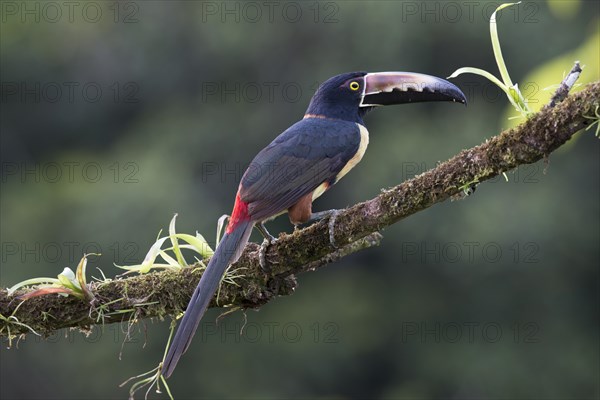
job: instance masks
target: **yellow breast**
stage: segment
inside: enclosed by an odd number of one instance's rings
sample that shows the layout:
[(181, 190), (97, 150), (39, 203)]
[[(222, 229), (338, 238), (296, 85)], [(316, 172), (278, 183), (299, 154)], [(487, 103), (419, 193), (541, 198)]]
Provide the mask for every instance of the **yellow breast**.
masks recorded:
[(358, 150), (356, 154), (352, 157), (340, 172), (336, 178), (336, 183), (344, 176), (355, 166), (360, 162), (366, 150), (369, 143), (369, 134), (367, 128), (360, 124), (356, 124), (359, 128), (361, 138)]
[[(356, 153), (348, 162), (340, 172), (337, 176), (335, 182), (336, 183), (344, 176), (355, 166), (360, 162), (366, 150), (369, 143), (369, 134), (367, 128), (360, 124), (356, 124), (359, 128), (360, 136), (360, 142), (359, 147)], [(314, 200), (323, 194), (327, 190), (328, 186), (326, 182), (318, 187), (313, 193), (312, 199)]]

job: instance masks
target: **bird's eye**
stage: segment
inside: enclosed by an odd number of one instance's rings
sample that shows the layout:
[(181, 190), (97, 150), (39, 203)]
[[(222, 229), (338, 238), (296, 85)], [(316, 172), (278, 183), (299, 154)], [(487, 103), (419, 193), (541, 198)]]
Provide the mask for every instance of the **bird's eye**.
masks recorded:
[(359, 89), (360, 86), (358, 82), (354, 81), (352, 82), (351, 82), (349, 86), (351, 90), (355, 91)]

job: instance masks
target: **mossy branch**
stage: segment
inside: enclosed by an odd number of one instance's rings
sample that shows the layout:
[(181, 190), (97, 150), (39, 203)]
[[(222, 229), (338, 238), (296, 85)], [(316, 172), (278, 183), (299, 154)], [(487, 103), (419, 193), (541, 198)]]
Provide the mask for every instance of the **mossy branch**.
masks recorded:
[[(595, 121), (589, 117), (596, 115), (600, 102), (600, 82), (593, 82), (553, 107), (548, 106), (530, 117), (519, 126), (503, 132), (480, 145), (463, 151), (435, 168), (383, 192), (374, 198), (344, 210), (337, 216), (334, 235), (339, 250), (330, 246), (327, 220), (292, 233), (280, 235), (278, 242), (270, 246), (266, 255), (273, 273), (269, 278), (259, 268), (257, 244), (249, 243), (242, 257), (231, 269), (236, 277), (236, 284), (224, 283), (220, 291), (218, 301), (214, 300), (211, 305), (244, 308), (256, 308), (270, 301), (275, 297), (291, 294), (297, 286), (295, 274), (314, 269), (355, 252), (378, 244), (381, 239), (380, 230), (408, 216), (462, 193), (465, 188), (485, 181), (524, 164), (530, 164), (544, 158), (566, 142), (577, 132)], [(97, 324), (118, 322), (142, 318), (176, 316), (184, 309), (202, 273), (200, 269), (186, 268), (179, 272), (169, 271), (157, 272), (89, 284), (94, 298), (93, 304), (72, 296), (44, 295), (23, 301), (18, 298), (32, 289), (21, 290), (10, 297), (5, 289), (0, 291), (0, 336), (5, 337), (29, 333), (31, 329), (44, 336), (62, 328), (88, 329)]]

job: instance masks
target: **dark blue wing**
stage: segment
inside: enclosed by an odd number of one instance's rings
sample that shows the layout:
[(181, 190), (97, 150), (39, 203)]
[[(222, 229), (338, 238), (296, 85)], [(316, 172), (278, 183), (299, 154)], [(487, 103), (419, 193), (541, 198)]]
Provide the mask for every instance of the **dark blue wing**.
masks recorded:
[(358, 150), (361, 138), (359, 127), (352, 122), (319, 118), (309, 118), (297, 122), (276, 138), (254, 158), (241, 180), (239, 192), (241, 199), (248, 204), (248, 210), (252, 219), (259, 221), (272, 217), (286, 210), (295, 204), (303, 197), (312, 192), (325, 181), (333, 185), (338, 174)]

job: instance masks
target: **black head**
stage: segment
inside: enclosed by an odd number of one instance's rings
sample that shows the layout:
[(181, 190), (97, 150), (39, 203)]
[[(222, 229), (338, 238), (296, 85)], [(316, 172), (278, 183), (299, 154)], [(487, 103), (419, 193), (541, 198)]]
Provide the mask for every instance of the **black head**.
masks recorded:
[(362, 117), (366, 111), (360, 108), (364, 90), (364, 76), (368, 74), (365, 72), (351, 72), (332, 77), (319, 86), (316, 92), (313, 96), (306, 112), (307, 115), (315, 115), (357, 122), (362, 121)]
[(352, 72), (335, 76), (324, 82), (317, 90), (312, 98), (306, 114), (349, 121), (362, 123), (362, 119), (366, 112), (376, 106), (432, 101), (451, 101), (466, 104), (466, 97), (455, 85), (443, 79), (423, 74), (402, 72), (382, 72), (376, 73)]

